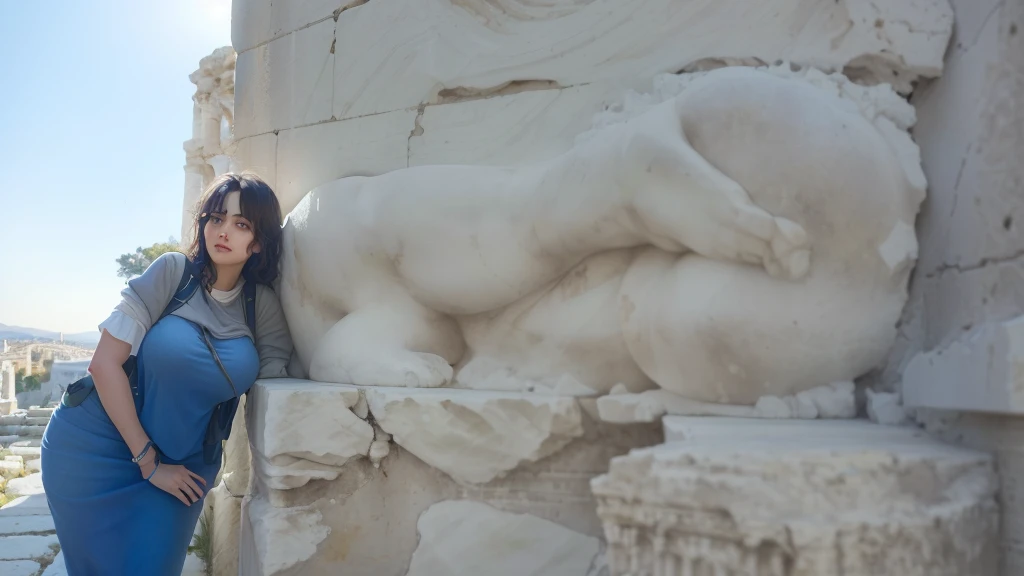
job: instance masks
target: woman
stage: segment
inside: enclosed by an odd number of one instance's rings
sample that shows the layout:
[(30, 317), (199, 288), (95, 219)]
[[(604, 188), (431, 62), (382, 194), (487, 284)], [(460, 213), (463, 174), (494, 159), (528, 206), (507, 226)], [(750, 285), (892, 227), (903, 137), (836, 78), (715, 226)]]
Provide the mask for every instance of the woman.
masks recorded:
[[(197, 211), (195, 239), (188, 256), (177, 253), (162, 254), (142, 275), (130, 281), (112, 315), (100, 325), (101, 338), (89, 368), (95, 386), (81, 396), (68, 393), (50, 421), (42, 441), (43, 482), (69, 576), (179, 575), (207, 492), (220, 469), (220, 440), (225, 437), (239, 397), (259, 378), (283, 377), (293, 348), (280, 304), (271, 286), (278, 276), (282, 217), (278, 202), (270, 186), (252, 174), (227, 174), (217, 179), (205, 193)], [(132, 387), (125, 370), (135, 355), (137, 388)]]

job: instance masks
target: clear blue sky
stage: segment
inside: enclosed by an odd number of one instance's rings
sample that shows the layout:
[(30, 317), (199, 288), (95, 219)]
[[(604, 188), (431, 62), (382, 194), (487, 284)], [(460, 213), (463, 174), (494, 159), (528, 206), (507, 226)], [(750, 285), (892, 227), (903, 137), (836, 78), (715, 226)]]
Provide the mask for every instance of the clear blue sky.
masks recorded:
[(118, 301), (124, 281), (116, 276), (115, 258), (124, 252), (180, 235), (184, 155), (181, 143), (191, 137), (193, 84), (187, 79), (202, 58), (218, 47), (230, 44), (230, 0), (176, 0), (167, 3), (148, 0), (58, 0), (57, 2), (0, 2), (0, 233), (0, 323), (74, 333), (94, 329)]

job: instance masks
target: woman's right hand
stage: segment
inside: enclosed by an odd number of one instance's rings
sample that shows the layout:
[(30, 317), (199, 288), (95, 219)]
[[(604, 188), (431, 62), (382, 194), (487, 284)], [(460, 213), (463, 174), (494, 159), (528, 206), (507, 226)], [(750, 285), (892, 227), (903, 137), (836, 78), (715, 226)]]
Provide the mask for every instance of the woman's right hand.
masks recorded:
[(185, 466), (160, 463), (148, 482), (177, 498), (184, 504), (188, 506), (198, 501), (203, 495), (203, 491), (196, 482), (200, 482), (205, 488), (206, 482), (203, 477), (189, 470)]

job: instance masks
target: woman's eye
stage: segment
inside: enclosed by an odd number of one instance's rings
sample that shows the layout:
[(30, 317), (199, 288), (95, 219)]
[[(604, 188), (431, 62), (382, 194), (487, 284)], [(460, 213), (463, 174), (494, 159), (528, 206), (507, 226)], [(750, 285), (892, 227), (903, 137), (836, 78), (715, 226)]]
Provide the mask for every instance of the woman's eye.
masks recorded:
[(244, 229), (248, 229), (249, 227), (249, 225), (243, 222), (239, 222), (237, 225), (241, 228)]
[(216, 216), (211, 216), (209, 220), (215, 224), (220, 224), (222, 221), (222, 219)]

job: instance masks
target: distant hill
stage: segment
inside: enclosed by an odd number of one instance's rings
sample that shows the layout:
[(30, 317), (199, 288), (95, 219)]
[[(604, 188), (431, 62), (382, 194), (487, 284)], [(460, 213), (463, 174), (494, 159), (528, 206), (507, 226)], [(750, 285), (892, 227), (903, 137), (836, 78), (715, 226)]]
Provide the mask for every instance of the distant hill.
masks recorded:
[[(11, 326), (0, 323), (0, 339), (17, 340), (30, 340), (34, 339), (59, 341), (60, 337), (59, 333), (46, 330), (16, 326)], [(98, 343), (100, 335), (97, 331), (72, 334), (64, 334), (64, 341), (67, 343), (75, 343), (89, 347), (93, 347)]]

